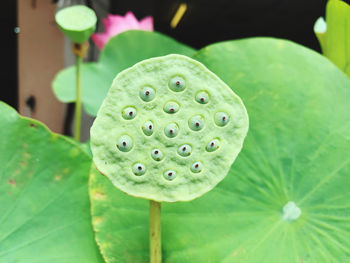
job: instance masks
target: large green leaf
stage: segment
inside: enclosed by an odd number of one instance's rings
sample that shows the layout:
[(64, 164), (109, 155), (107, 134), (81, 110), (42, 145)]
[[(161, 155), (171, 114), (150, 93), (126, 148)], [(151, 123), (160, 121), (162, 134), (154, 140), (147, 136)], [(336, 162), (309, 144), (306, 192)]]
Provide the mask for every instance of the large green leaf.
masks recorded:
[(43, 125), (37, 121), (21, 117), (11, 108), (4, 103), (0, 103), (0, 124), (2, 128), (0, 134), (0, 262), (8, 263), (23, 262), (55, 262), (59, 263), (80, 262), (103, 262), (94, 240), (91, 222), (87, 183), (91, 160), (80, 148), (59, 135), (52, 133)]
[[(186, 203), (164, 204), (162, 213), (163, 262), (281, 262), (286, 263), (305, 262), (347, 262), (350, 258), (350, 224), (350, 190), (350, 118), (350, 82), (345, 75), (324, 57), (308, 49), (288, 41), (263, 38), (218, 43), (203, 49), (195, 56), (230, 85), (243, 100), (250, 116), (250, 128), (243, 149), (226, 178), (213, 190), (197, 200)], [(94, 171), (90, 183), (90, 195), (92, 202), (93, 225), (96, 232), (96, 238), (101, 250), (108, 262), (146, 262), (148, 258), (148, 202), (130, 197), (116, 190), (108, 180)], [(283, 213), (283, 209), (290, 200), (301, 209), (301, 215), (296, 219), (298, 208), (288, 205), (289, 210)]]
[[(100, 55), (99, 62), (95, 63), (87, 63), (82, 65), (82, 99), (85, 110), (91, 115), (96, 116), (98, 110), (109, 89), (116, 74), (142, 60), (154, 57), (175, 53), (190, 56), (196, 51), (191, 48), (178, 42), (171, 38), (156, 32), (138, 31), (127, 31), (112, 38), (106, 45)], [(54, 92), (58, 99), (63, 102), (71, 102), (75, 101), (75, 65), (59, 72), (56, 76), (52, 84)]]

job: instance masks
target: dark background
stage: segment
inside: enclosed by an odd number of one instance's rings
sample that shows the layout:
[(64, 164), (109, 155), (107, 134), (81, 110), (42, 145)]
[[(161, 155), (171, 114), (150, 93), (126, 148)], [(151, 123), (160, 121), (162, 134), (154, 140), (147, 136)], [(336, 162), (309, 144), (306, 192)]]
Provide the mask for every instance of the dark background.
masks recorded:
[[(327, 0), (193, 0), (183, 1), (165, 0), (143, 1), (137, 0), (119, 1), (111, 0), (111, 9), (112, 13), (122, 14), (131, 9), (139, 19), (150, 14), (154, 14), (155, 29), (168, 35), (172, 36), (182, 42), (190, 45), (196, 48), (200, 48), (208, 44), (219, 41), (256, 36), (270, 36), (289, 39), (314, 49), (319, 50), (318, 42), (313, 33), (313, 26), (316, 19), (321, 16), (324, 16)], [(169, 25), (172, 18), (178, 7), (181, 2), (186, 2), (188, 6), (187, 11), (178, 25), (175, 29), (171, 29)]]
[[(270, 36), (288, 39), (309, 47), (318, 51), (320, 50), (318, 43), (313, 33), (313, 25), (318, 16), (324, 16), (326, 0), (189, 0), (185, 1), (163, 0), (110, 0), (110, 13), (124, 14), (131, 9), (139, 20), (148, 15), (153, 15), (155, 24), (155, 29), (195, 48), (200, 48), (208, 44), (219, 41), (256, 36)], [(0, 22), (2, 26), (2, 36), (0, 47), (2, 52), (1, 84), (0, 99), (16, 108), (18, 95), (17, 90), (17, 34), (13, 31), (17, 23), (16, 0), (3, 0), (0, 10)], [(178, 26), (174, 29), (170, 28), (170, 22), (178, 7), (181, 2), (187, 2), (188, 8)], [(108, 8), (104, 1), (96, 0), (86, 0), (87, 4), (94, 8)]]
[(15, 32), (15, 28), (17, 24), (17, 1), (13, 0), (4, 0), (1, 2), (0, 13), (1, 37), (0, 44), (1, 58), (0, 63), (1, 67), (0, 72), (0, 101), (4, 101), (17, 109), (18, 92), (17, 88), (18, 84), (17, 77), (17, 35)]

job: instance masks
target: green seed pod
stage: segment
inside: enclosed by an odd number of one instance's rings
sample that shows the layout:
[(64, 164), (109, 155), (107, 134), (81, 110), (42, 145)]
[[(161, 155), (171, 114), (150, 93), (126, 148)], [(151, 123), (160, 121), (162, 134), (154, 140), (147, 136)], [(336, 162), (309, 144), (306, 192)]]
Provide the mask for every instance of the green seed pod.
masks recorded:
[(217, 112), (215, 115), (215, 121), (216, 125), (223, 127), (224, 126), (229, 122), (229, 115), (228, 117), (227, 113), (223, 112)]
[(177, 112), (178, 112), (178, 111), (180, 107), (178, 103), (174, 101), (170, 101), (166, 103), (163, 108), (166, 113), (173, 114)]
[(142, 125), (142, 127), (143, 133), (148, 136), (152, 135), (154, 130), (154, 126), (152, 121), (148, 121), (146, 122)]
[(177, 151), (179, 155), (185, 157), (190, 156), (190, 155), (192, 152), (192, 148), (191, 146), (187, 144), (184, 144), (180, 146)]
[(169, 87), (172, 91), (179, 92), (184, 90), (186, 86), (185, 80), (182, 78), (178, 76), (171, 78), (169, 82)]
[(201, 91), (197, 93), (195, 99), (198, 103), (203, 104), (207, 104), (209, 101), (209, 97), (208, 93), (204, 91)]
[(193, 173), (198, 173), (202, 171), (202, 163), (198, 161), (194, 163), (193, 163), (191, 167), (192, 168), (190, 168)]
[(169, 123), (169, 125), (168, 123), (164, 129), (164, 132), (167, 137), (172, 138), (176, 137), (178, 135), (179, 129), (178, 125), (175, 123)]
[[(197, 61), (181, 55), (170, 55), (142, 61), (120, 73), (115, 79), (91, 129), (91, 146), (94, 162), (100, 172), (106, 175), (114, 185), (130, 195), (150, 199), (161, 202), (187, 201), (198, 197), (209, 191), (224, 178), (242, 147), (248, 128), (248, 116), (242, 101), (229, 87), (210, 71)], [(140, 91), (140, 87), (151, 87), (156, 91), (154, 98), (150, 101), (143, 100)], [(215, 123), (216, 114), (224, 111), (231, 119), (223, 127)], [(176, 114), (168, 114), (165, 106), (168, 102), (175, 102), (180, 106)], [(121, 113), (124, 108), (127, 116), (127, 108), (133, 108), (136, 117), (126, 120)], [(141, 176), (137, 176), (138, 169), (132, 169), (136, 163), (142, 163), (147, 171)], [(114, 143), (115, 136), (118, 138), (117, 150)], [(208, 103), (201, 103), (201, 97)], [(124, 147), (123, 142), (128, 143)], [(201, 88), (205, 86), (205, 91)]]
[(61, 30), (72, 42), (81, 44), (87, 41), (93, 32), (95, 31), (97, 19), (95, 12), (91, 9), (83, 5), (77, 5), (73, 6), (67, 7), (60, 10), (56, 13), (55, 18), (56, 22)]
[(202, 130), (204, 126), (204, 120), (203, 116), (197, 115), (189, 119), (188, 124), (191, 130), (196, 131)]
[(132, 149), (133, 145), (133, 141), (130, 136), (126, 135), (123, 135), (119, 137), (117, 141), (117, 147), (120, 151), (124, 152), (128, 152)]
[(140, 163), (135, 163), (132, 167), (132, 171), (136, 176), (140, 176), (145, 174), (146, 170), (146, 168), (144, 164)]
[(155, 90), (152, 88), (147, 86), (140, 89), (139, 95), (142, 100), (146, 102), (152, 101), (155, 98), (156, 94)]
[(124, 110), (123, 108), (122, 115), (125, 120), (130, 120), (135, 118), (137, 113), (136, 114), (136, 109), (133, 107), (126, 107)]
[(152, 158), (156, 161), (161, 161), (164, 157), (164, 156), (161, 150), (156, 148), (157, 149), (153, 149), (151, 153)]

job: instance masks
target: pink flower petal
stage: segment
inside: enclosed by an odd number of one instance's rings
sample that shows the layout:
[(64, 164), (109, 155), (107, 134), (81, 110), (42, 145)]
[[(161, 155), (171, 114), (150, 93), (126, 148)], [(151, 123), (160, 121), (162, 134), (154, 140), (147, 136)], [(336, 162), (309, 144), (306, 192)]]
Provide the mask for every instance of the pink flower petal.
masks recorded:
[(111, 22), (109, 18), (103, 18), (102, 21), (103, 25), (105, 29), (109, 28), (111, 24)]
[(130, 27), (130, 29), (137, 29), (139, 25), (139, 23), (135, 16), (134, 15), (130, 10), (129, 12), (127, 12), (124, 18), (125, 19), (124, 23), (129, 25)]
[(109, 33), (113, 36), (117, 35), (125, 31), (132, 29), (132, 27), (131, 27), (127, 24), (119, 23), (121, 24), (114, 25), (111, 29), (110, 27)]
[(100, 49), (98, 50), (102, 50), (105, 45), (111, 37), (111, 35), (104, 33), (93, 33), (91, 37), (96, 46)]
[(148, 16), (144, 18), (140, 21), (139, 26), (139, 28), (142, 30), (151, 31), (155, 30), (154, 29), (153, 23), (154, 24), (153, 18), (152, 16)]
[(153, 31), (153, 17), (149, 16), (144, 18), (139, 22), (132, 12), (130, 11), (125, 14), (125, 16), (108, 14), (107, 18), (102, 19), (103, 26), (104, 24), (105, 32), (103, 33), (97, 33), (93, 34), (91, 38), (96, 45), (101, 50), (108, 41), (112, 37), (122, 32), (129, 30), (135, 29), (140, 30)]
[(109, 14), (106, 19), (108, 19), (109, 23), (111, 26), (116, 23), (119, 23), (123, 21), (124, 17), (119, 15), (115, 15)]
[(117, 15), (112, 17), (110, 17), (110, 25), (107, 29), (106, 27), (106, 31), (112, 33), (110, 34), (115, 35), (127, 30), (130, 29), (134, 28), (133, 24), (130, 24), (124, 17)]

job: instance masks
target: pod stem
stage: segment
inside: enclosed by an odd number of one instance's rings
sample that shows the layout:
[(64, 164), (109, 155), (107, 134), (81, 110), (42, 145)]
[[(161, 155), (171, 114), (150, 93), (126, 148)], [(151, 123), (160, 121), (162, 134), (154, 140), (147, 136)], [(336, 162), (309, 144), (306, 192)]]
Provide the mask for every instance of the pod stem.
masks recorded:
[(82, 112), (81, 93), (81, 69), (82, 57), (78, 56), (76, 56), (76, 95), (75, 112), (75, 116), (74, 133), (74, 137), (76, 141), (80, 141), (81, 127), (81, 116)]
[(161, 240), (161, 203), (159, 202), (154, 201), (150, 200), (149, 220), (150, 246), (150, 263), (161, 263), (162, 261)]
[(74, 42), (72, 49), (72, 50), (76, 57), (76, 93), (75, 114), (74, 133), (74, 137), (76, 141), (80, 141), (81, 131), (81, 121), (82, 109), (81, 88), (81, 67), (83, 58), (86, 56), (88, 48), (88, 43), (81, 44), (75, 43)]

